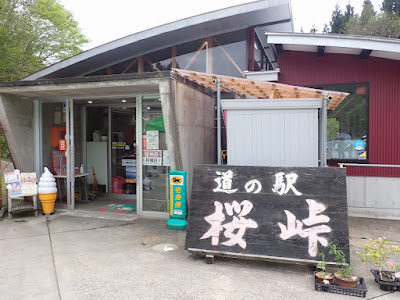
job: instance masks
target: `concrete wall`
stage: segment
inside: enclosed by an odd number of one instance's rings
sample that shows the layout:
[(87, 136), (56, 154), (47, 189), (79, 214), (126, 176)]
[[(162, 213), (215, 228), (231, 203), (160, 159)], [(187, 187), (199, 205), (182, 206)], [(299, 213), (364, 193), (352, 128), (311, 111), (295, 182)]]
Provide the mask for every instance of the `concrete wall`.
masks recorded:
[(347, 176), (347, 183), (348, 209), (350, 215), (374, 218), (393, 219), (400, 219), (400, 178), (390, 177), (373, 177)]
[[(190, 202), (192, 172), (195, 164), (214, 164), (216, 161), (216, 131), (214, 127), (215, 117), (214, 98), (198, 91), (193, 88), (172, 79), (169, 83), (160, 84), (160, 95), (162, 100), (164, 119), (166, 130), (167, 144), (170, 151), (171, 169), (182, 170), (187, 171), (188, 185), (188, 201)], [(164, 100), (169, 92), (169, 104)]]
[(214, 128), (215, 118), (214, 98), (200, 92), (179, 82), (175, 82), (176, 119), (179, 131), (179, 142), (181, 155), (182, 159), (183, 169), (187, 171), (189, 180), (188, 185), (188, 190), (190, 194), (192, 183), (191, 181), (194, 164), (214, 164), (216, 161), (216, 129)]
[(0, 116), (1, 122), (8, 144), (14, 163), (14, 167), (26, 172), (34, 171), (34, 141), (33, 118), (33, 101), (30, 99), (22, 98), (17, 96), (1, 94), (0, 97)]

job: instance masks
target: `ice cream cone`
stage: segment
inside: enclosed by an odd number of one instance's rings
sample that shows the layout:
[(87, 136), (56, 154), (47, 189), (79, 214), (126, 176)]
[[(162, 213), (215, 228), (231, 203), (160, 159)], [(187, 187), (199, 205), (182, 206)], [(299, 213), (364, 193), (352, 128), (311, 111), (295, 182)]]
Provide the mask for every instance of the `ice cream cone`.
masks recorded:
[(45, 167), (44, 172), (40, 178), (39, 182), (39, 186), (38, 189), (39, 199), (42, 205), (44, 215), (45, 214), (50, 214), (54, 212), (54, 206), (57, 196), (57, 189), (55, 179), (54, 177), (48, 169), (49, 168)]
[(50, 214), (54, 212), (54, 206), (57, 196), (57, 192), (53, 193), (39, 193), (39, 199), (42, 205), (43, 213), (46, 214)]

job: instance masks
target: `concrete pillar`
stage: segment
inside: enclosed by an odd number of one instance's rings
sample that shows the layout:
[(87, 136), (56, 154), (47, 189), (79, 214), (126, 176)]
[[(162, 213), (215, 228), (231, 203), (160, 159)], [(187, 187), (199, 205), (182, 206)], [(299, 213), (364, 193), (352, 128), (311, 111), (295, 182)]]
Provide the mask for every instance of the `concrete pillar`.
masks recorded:
[(14, 167), (19, 169), (22, 171), (33, 171), (34, 151), (33, 131), (32, 127), (33, 117), (33, 106), (32, 99), (27, 99), (11, 95), (0, 95), (0, 120), (8, 145), (14, 165)]

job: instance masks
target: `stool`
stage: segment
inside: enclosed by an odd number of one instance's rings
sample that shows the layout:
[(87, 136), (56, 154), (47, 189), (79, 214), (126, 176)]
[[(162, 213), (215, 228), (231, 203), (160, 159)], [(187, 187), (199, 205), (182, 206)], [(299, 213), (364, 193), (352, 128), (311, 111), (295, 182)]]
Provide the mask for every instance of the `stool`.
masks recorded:
[[(13, 198), (7, 196), (8, 202), (8, 218), (12, 220), (12, 213), (15, 212), (33, 211), (34, 212), (34, 216), (37, 217), (38, 215), (37, 199), (37, 195), (24, 195), (19, 197)], [(24, 200), (24, 202), (17, 204), (13, 203), (13, 200)], [(29, 201), (28, 203), (27, 199), (28, 197)]]

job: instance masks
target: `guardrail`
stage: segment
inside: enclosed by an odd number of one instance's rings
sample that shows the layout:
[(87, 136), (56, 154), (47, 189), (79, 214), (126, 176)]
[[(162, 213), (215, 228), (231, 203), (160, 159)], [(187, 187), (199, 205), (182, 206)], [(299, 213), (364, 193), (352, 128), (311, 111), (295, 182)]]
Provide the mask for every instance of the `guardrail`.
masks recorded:
[(340, 168), (341, 167), (344, 166), (348, 166), (365, 167), (381, 167), (396, 168), (400, 168), (400, 165), (394, 165), (376, 164), (364, 164), (346, 163), (339, 163)]

